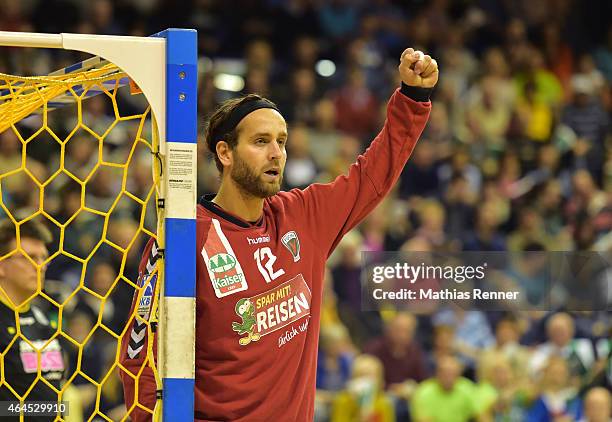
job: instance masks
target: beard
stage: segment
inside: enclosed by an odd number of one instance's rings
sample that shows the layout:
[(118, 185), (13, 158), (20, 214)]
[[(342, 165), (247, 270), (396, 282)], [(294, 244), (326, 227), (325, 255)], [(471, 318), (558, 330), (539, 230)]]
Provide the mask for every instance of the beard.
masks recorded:
[(235, 162), (230, 174), (230, 176), (242, 191), (254, 197), (261, 198), (265, 198), (270, 197), (279, 192), (282, 182), (282, 169), (276, 182), (264, 182), (259, 175), (250, 167), (246, 161), (237, 154), (235, 156)]

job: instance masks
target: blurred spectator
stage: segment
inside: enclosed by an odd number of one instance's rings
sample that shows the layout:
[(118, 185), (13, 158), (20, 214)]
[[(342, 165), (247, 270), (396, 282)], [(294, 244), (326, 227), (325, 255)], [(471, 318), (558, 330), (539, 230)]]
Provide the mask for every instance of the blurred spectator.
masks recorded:
[(528, 411), (525, 421), (530, 422), (539, 422), (574, 421), (581, 418), (582, 412), (582, 404), (575, 388), (571, 386), (568, 366), (565, 360), (561, 357), (555, 356), (550, 359), (543, 370), (542, 378), (540, 384), (540, 395)]
[[(606, 215), (610, 213), (606, 208), (608, 201), (608, 196), (597, 187), (590, 173), (585, 170), (577, 170), (572, 177), (572, 182), (573, 188), (572, 195), (566, 205), (566, 217), (570, 223), (573, 223), (575, 232), (579, 229), (578, 225), (581, 219), (588, 218), (589, 222), (593, 224), (592, 230), (594, 230), (592, 242), (597, 237), (602, 234), (608, 233), (610, 226)], [(577, 249), (588, 249), (588, 244), (579, 244)]]
[(307, 35), (301, 35), (295, 41), (293, 55), (293, 64), (295, 68), (307, 68), (312, 69), (315, 67), (318, 57), (319, 57), (320, 47), (315, 38)]
[(525, 94), (525, 85), (529, 84), (533, 84), (534, 88), (534, 96), (538, 101), (542, 101), (552, 107), (557, 107), (562, 100), (563, 91), (558, 79), (555, 75), (546, 68), (544, 57), (542, 52), (532, 46), (527, 46), (524, 51), (522, 66), (522, 70), (516, 74), (515, 79), (519, 97)]
[(362, 250), (379, 254), (385, 251), (385, 235), (388, 230), (388, 224), (389, 220), (387, 203), (383, 202), (366, 217), (360, 225), (360, 229), (364, 240)]
[(455, 174), (449, 182), (444, 197), (444, 203), (447, 216), (446, 231), (451, 239), (461, 239), (466, 237), (470, 232), (472, 223), (474, 220), (476, 201), (478, 197), (477, 194), (471, 191), (468, 180), (461, 174)]
[(541, 375), (541, 371), (545, 368), (550, 360), (555, 357), (561, 357), (567, 361), (568, 376), (573, 377), (573, 385), (577, 385), (582, 377), (586, 375), (593, 364), (595, 360), (594, 352), (592, 344), (589, 339), (574, 339), (575, 328), (573, 319), (569, 314), (559, 312), (548, 319), (546, 326), (548, 341), (536, 347), (530, 360), (529, 365), (529, 370), (532, 377), (536, 379)]
[(558, 180), (553, 179), (546, 182), (541, 188), (534, 202), (534, 206), (538, 213), (542, 218), (542, 224), (544, 229), (548, 235), (556, 238), (555, 246), (553, 250), (570, 250), (572, 244), (568, 244), (567, 232), (565, 230), (562, 206), (562, 192), (561, 185)]
[[(90, 279), (86, 281), (86, 285), (93, 293), (82, 291), (77, 295), (78, 301), (76, 305), (76, 310), (86, 314), (93, 320), (99, 320), (109, 329), (118, 334), (122, 332), (128, 315), (125, 306), (131, 303), (124, 298), (129, 296), (129, 292), (125, 291), (121, 292), (124, 297), (120, 298), (116, 294), (118, 290), (122, 290), (124, 283), (115, 282), (117, 278), (117, 272), (110, 263), (104, 260), (102, 261), (90, 263)], [(103, 298), (98, 298), (97, 294)]]
[(387, 78), (380, 76), (384, 71), (384, 51), (373, 32), (375, 21), (367, 17), (363, 19), (361, 26), (361, 36), (350, 42), (348, 46), (344, 63), (338, 70), (337, 75), (334, 75), (333, 81), (334, 85), (341, 83), (340, 81), (348, 79), (347, 78), (353, 70), (358, 70), (363, 74), (365, 85), (372, 93), (382, 100), (387, 100), (380, 95), (381, 91), (387, 89), (388, 83)]
[(556, 147), (550, 144), (546, 144), (537, 148), (537, 153), (534, 148), (526, 147), (522, 149), (525, 161), (527, 161), (527, 156), (537, 155), (537, 160), (529, 160), (529, 163), (536, 167), (529, 171), (521, 178), (514, 183), (511, 188), (514, 197), (519, 198), (530, 193), (537, 187), (551, 178), (559, 175), (560, 156)]
[(454, 327), (454, 342), (453, 347), (457, 355), (473, 374), (477, 358), (483, 350), (493, 345), (494, 338), (491, 332), (490, 326), (483, 312), (474, 310), (464, 310), (457, 306), (442, 310), (433, 316), (434, 325), (445, 325)]
[(269, 76), (273, 72), (274, 60), (274, 54), (273, 49), (270, 43), (264, 39), (256, 39), (249, 42), (246, 48), (245, 56), (246, 66), (249, 71), (254, 70), (262, 71), (265, 74)]
[(362, 71), (356, 68), (349, 71), (347, 77), (347, 81), (337, 92), (334, 97), (337, 119), (337, 127), (342, 131), (358, 138), (362, 143), (370, 138), (378, 128), (377, 115), (372, 111), (378, 109), (378, 103), (376, 98), (372, 92), (368, 89), (365, 83), (365, 77)]
[[(444, 160), (453, 159), (452, 165), (460, 167), (459, 171), (463, 171), (466, 166), (468, 172), (473, 173), (477, 168), (468, 164), (469, 160), (469, 156), (466, 151), (453, 143), (456, 135), (452, 131), (448, 108), (444, 102), (434, 101), (428, 123), (423, 136), (428, 139), (435, 147), (436, 160)], [(448, 173), (440, 167), (440, 179), (445, 182), (448, 178)], [(464, 151), (463, 157), (453, 160), (457, 156), (461, 156), (461, 151)], [(456, 156), (454, 153), (456, 148), (458, 150)], [(470, 182), (477, 182), (475, 181), (470, 177)], [(471, 173), (470, 176), (475, 176)], [(468, 160), (465, 159), (467, 155)]]
[(485, 77), (473, 87), (466, 117), (466, 124), (468, 125), (470, 136), (470, 141), (474, 144), (471, 149), (482, 150), (487, 154), (500, 154), (505, 148), (506, 138), (506, 134), (509, 128), (512, 115), (511, 105), (507, 101), (500, 97), (501, 92), (498, 89), (499, 79)]
[(317, 420), (327, 420), (330, 413), (330, 409), (335, 393), (345, 389), (346, 384), (350, 377), (353, 364), (353, 355), (351, 351), (350, 340), (348, 332), (344, 326), (340, 324), (334, 324), (321, 327), (319, 350), (317, 365), (316, 386), (317, 390), (315, 410)]
[(408, 415), (408, 401), (417, 384), (426, 378), (427, 370), (425, 358), (420, 345), (415, 339), (415, 335), (417, 320), (413, 315), (406, 313), (397, 313), (386, 322), (384, 336), (373, 340), (364, 347), (364, 351), (380, 359), (384, 367), (384, 373), (385, 389), (395, 401), (395, 411), (397, 419), (405, 419)]
[(495, 344), (485, 350), (479, 358), (479, 364), (489, 367), (501, 358), (503, 358), (507, 364), (512, 375), (512, 383), (516, 386), (522, 386), (527, 380), (527, 365), (529, 361), (530, 354), (528, 349), (520, 344), (519, 340), (521, 336), (519, 324), (518, 320), (512, 316), (506, 316), (498, 322), (495, 331)]
[(508, 236), (507, 245), (509, 251), (522, 251), (530, 244), (537, 243), (543, 246), (543, 249), (548, 250), (553, 247), (552, 239), (549, 238), (544, 230), (544, 225), (541, 216), (532, 208), (525, 207), (519, 211), (519, 218), (518, 227)]
[(447, 242), (445, 230), (445, 210), (439, 202), (433, 199), (421, 201), (418, 206), (418, 216), (420, 224), (419, 228), (416, 230), (415, 235), (424, 238), (433, 246), (434, 250), (442, 251), (447, 249)]
[(440, 358), (436, 364), (436, 373), (434, 377), (424, 381), (418, 386), (413, 395), (411, 406), (411, 412), (412, 420), (416, 422), (453, 422), (468, 421), (476, 415), (476, 408), (474, 402), (474, 384), (466, 378), (461, 377), (462, 368), (459, 362), (455, 357), (446, 356)]
[[(98, 341), (96, 341), (95, 336), (91, 336), (90, 341), (86, 341), (92, 330), (94, 330), (94, 317), (90, 312), (75, 311), (67, 318), (67, 327), (66, 332), (82, 347), (67, 347), (69, 367), (67, 378), (71, 378), (75, 372), (79, 371), (91, 379), (98, 381), (106, 374), (102, 373), (104, 357), (104, 353), (103, 349)], [(73, 381), (74, 385), (78, 388), (82, 402), (82, 406), (86, 409), (90, 408), (95, 402), (96, 389), (94, 385), (90, 383), (88, 379), (79, 374), (77, 374)], [(80, 367), (78, 364), (80, 358), (81, 362)]]
[(482, 63), (484, 67), (483, 75), (495, 81), (494, 85), (496, 86), (498, 100), (505, 102), (509, 106), (513, 106), (516, 100), (517, 95), (511, 78), (510, 77), (510, 70), (507, 58), (504, 54), (503, 50), (497, 47), (490, 47), (485, 53), (482, 60)]
[(594, 178), (599, 180), (601, 176), (602, 154), (604, 150), (604, 140), (609, 124), (609, 119), (598, 98), (596, 98), (597, 82), (585, 74), (579, 74), (572, 77), (573, 101), (564, 107), (561, 119), (562, 122), (574, 131), (578, 138), (574, 147), (573, 154), (574, 167), (587, 168)]
[(317, 389), (329, 391), (338, 391), (343, 389), (350, 376), (353, 360), (351, 349), (350, 338), (348, 332), (342, 324), (327, 325), (321, 332), (319, 356), (318, 356), (317, 379)]
[(517, 104), (516, 109), (516, 117), (518, 121), (520, 136), (524, 139), (541, 143), (546, 142), (550, 139), (554, 125), (554, 111), (551, 107), (551, 105), (536, 95), (536, 86), (533, 81), (529, 81), (523, 86), (524, 92)]
[(434, 196), (438, 193), (440, 185), (438, 177), (438, 172), (436, 168), (436, 162), (434, 146), (430, 144), (429, 139), (422, 139), (414, 150), (411, 158), (405, 167), (400, 177), (399, 197), (403, 199), (416, 196), (421, 197)]
[(455, 341), (455, 331), (453, 327), (449, 325), (435, 325), (433, 331), (433, 339), (431, 348), (428, 353), (427, 360), (427, 373), (435, 373), (436, 364), (442, 357), (449, 356), (456, 356)]
[(291, 136), (291, 141), (287, 145), (287, 154), (289, 158), (285, 167), (284, 178), (284, 184), (288, 189), (297, 188), (303, 189), (315, 181), (318, 173), (318, 169), (315, 162), (309, 152), (307, 133), (307, 129), (302, 125), (299, 124), (292, 127)]
[(523, 244), (520, 251), (516, 251), (509, 257), (508, 266), (504, 274), (512, 285), (522, 292), (525, 306), (531, 305), (536, 307), (545, 305), (550, 303), (552, 293), (551, 270), (550, 265), (551, 257), (545, 252), (545, 248), (541, 243), (535, 242), (531, 242)]
[(460, 176), (466, 180), (468, 190), (464, 193), (467, 195), (471, 195), (472, 197), (480, 192), (482, 183), (482, 176), (480, 170), (473, 162), (466, 148), (460, 147), (456, 147), (453, 154), (450, 158), (450, 162), (442, 165), (438, 169), (438, 176), (441, 183), (442, 183), (446, 189), (453, 179)]
[(577, 76), (584, 76), (585, 80), (588, 80), (594, 89), (594, 94), (596, 97), (605, 98), (603, 90), (606, 88), (606, 80), (602, 72), (597, 68), (593, 58), (590, 54), (584, 54), (579, 57), (577, 72), (574, 74)]
[(500, 162), (496, 166), (496, 179), (499, 188), (493, 192), (487, 192), (485, 184), (483, 193), (509, 199), (513, 199), (520, 195), (520, 193), (517, 188), (517, 182), (519, 181), (522, 174), (522, 166), (519, 155), (514, 150), (509, 149), (502, 155)]
[(302, 68), (292, 72), (291, 77), (289, 91), (284, 94), (279, 94), (280, 100), (278, 101), (279, 106), (288, 122), (292, 123), (296, 122), (306, 124), (310, 126), (315, 122), (315, 106), (320, 97), (317, 90), (316, 76), (313, 69), (306, 68)]
[(513, 421), (524, 420), (524, 406), (526, 399), (526, 385), (518, 379), (508, 358), (501, 353), (493, 352), (479, 363), (478, 374), (478, 384), (476, 385), (474, 401), (479, 420), (488, 421), (506, 420)]
[(351, 136), (342, 136), (339, 140), (337, 154), (329, 162), (327, 169), (329, 179), (332, 180), (336, 177), (342, 174), (345, 174), (350, 165), (354, 162), (361, 151), (360, 141), (356, 138)]
[(603, 388), (592, 388), (586, 394), (584, 400), (584, 415), (580, 422), (609, 422), (612, 415), (612, 400), (609, 391)]
[(310, 153), (320, 169), (326, 169), (331, 163), (333, 159), (337, 154), (342, 134), (336, 128), (336, 110), (333, 101), (327, 98), (323, 98), (315, 105), (314, 112), (314, 117), (315, 121), (313, 127), (308, 127), (308, 145), (310, 149)]
[(267, 70), (259, 68), (252, 68), (254, 69), (249, 69), (245, 77), (245, 84), (244, 93), (255, 93), (262, 96), (267, 97), (272, 96), (269, 77)]
[(383, 368), (381, 363), (377, 358), (367, 355), (360, 355), (354, 361), (351, 377), (345, 390), (338, 394), (334, 400), (330, 422), (372, 421), (393, 422), (395, 418), (392, 403), (385, 395), (383, 387)]
[(498, 229), (500, 223), (494, 203), (487, 202), (478, 207), (476, 213), (476, 219), (474, 231), (468, 235), (464, 242), (463, 247), (464, 251), (502, 251), (506, 250), (506, 242), (503, 236)]
[(381, 329), (380, 316), (376, 313), (365, 313), (355, 311), (361, 308), (361, 251), (363, 247), (363, 238), (357, 230), (352, 230), (343, 238), (330, 258), (329, 262), (332, 267), (333, 288), (336, 293), (338, 301), (338, 313), (342, 321), (349, 330), (352, 340), (357, 346), (361, 346), (366, 342), (376, 333), (380, 333)]
[(414, 316), (406, 313), (398, 313), (385, 324), (385, 335), (373, 340), (363, 348), (365, 352), (377, 357), (383, 363), (385, 388), (395, 394), (402, 388), (402, 384), (408, 381), (420, 382), (426, 378), (427, 371), (422, 349), (414, 337), (417, 322)]

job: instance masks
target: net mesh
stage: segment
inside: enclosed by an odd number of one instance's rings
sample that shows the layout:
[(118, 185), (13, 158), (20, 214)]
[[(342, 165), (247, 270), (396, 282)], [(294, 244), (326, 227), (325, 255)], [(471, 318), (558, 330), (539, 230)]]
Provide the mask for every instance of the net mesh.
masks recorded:
[[(70, 400), (72, 418), (58, 413), (58, 420), (105, 420), (127, 419), (134, 405), (154, 413), (138, 402), (125, 411), (118, 374), (120, 370), (132, 376), (119, 362), (120, 339), (131, 326), (124, 323), (133, 318), (145, 325), (150, 340), (158, 301), (152, 300), (151, 319), (144, 319), (137, 313), (127, 316), (133, 292), (137, 292), (139, 301), (147, 284), (137, 280), (137, 266), (142, 248), (149, 238), (157, 238), (157, 221), (161, 218), (156, 207), (160, 176), (157, 129), (143, 95), (130, 95), (127, 75), (114, 65), (102, 62), (100, 67), (45, 77), (22, 77), (0, 73), (0, 219), (9, 219), (16, 228), (16, 247), (0, 256), (0, 262), (13, 259), (24, 259), (37, 270), (37, 288), (28, 301), (42, 309), (53, 330), (52, 337), (43, 340), (28, 338), (20, 310), (0, 284), (0, 297), (14, 309), (16, 327), (7, 327), (13, 339), (0, 352), (0, 389), (5, 388), (15, 396), (15, 400), (26, 401), (43, 385), (57, 393), (58, 402)], [(49, 247), (49, 257), (41, 261), (24, 251), (21, 233), (23, 227), (34, 221), (41, 221), (52, 231), (54, 240)], [(23, 380), (15, 379), (5, 362), (12, 352), (35, 357), (36, 366), (32, 383), (23, 387)], [(64, 377), (58, 387), (43, 376), (48, 353), (59, 342), (67, 359)], [(154, 364), (152, 346), (150, 341), (142, 352), (147, 354), (137, 378), (147, 366), (152, 368), (159, 388), (161, 384)], [(148, 277), (157, 275), (158, 267)]]

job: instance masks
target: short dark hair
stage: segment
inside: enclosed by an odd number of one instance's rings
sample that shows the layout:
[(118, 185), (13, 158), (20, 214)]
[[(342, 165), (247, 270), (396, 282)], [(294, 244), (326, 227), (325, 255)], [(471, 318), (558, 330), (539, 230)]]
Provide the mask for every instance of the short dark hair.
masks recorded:
[(208, 119), (205, 125), (204, 132), (205, 139), (209, 152), (213, 155), (217, 169), (222, 173), (223, 166), (216, 153), (216, 144), (221, 140), (225, 141), (232, 150), (235, 148), (238, 142), (238, 132), (235, 128), (230, 132), (224, 135), (222, 139), (214, 139), (213, 134), (231, 115), (236, 108), (245, 103), (261, 100), (266, 101), (275, 107), (277, 106), (271, 101), (257, 94), (248, 94), (244, 96), (227, 100), (222, 103), (212, 114)]
[[(39, 240), (46, 244), (50, 244), (53, 238), (51, 232), (45, 225), (38, 221), (34, 220), (30, 220), (19, 227), (20, 239), (25, 237)], [(0, 255), (4, 255), (10, 252), (9, 244), (12, 240), (16, 240), (17, 236), (17, 230), (15, 225), (10, 219), (0, 220)]]

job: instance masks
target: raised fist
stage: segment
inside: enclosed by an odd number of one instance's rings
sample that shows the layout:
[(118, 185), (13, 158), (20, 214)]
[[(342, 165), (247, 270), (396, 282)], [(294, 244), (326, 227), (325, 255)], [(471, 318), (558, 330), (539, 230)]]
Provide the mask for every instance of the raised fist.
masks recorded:
[(399, 70), (402, 81), (407, 85), (412, 86), (426, 88), (431, 88), (435, 86), (438, 80), (438, 66), (436, 60), (420, 51), (408, 47), (402, 54), (400, 58)]

